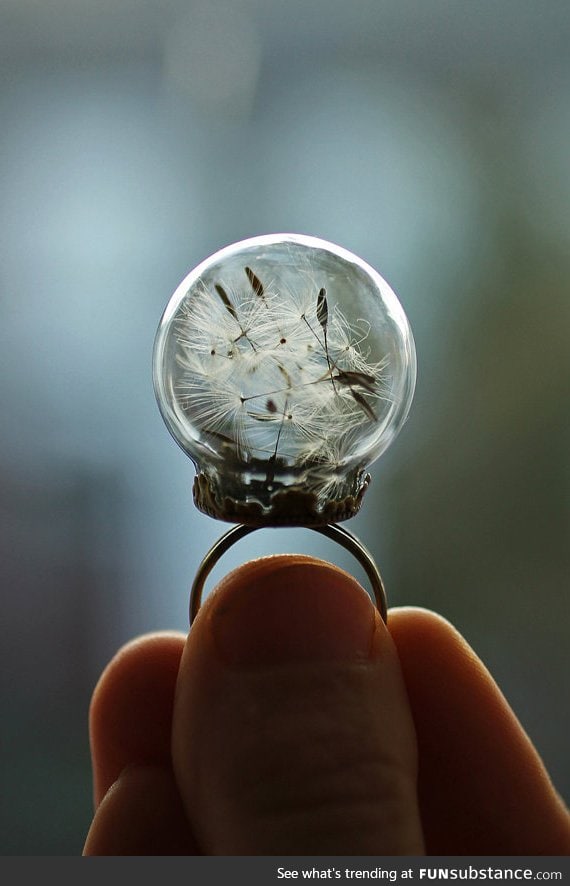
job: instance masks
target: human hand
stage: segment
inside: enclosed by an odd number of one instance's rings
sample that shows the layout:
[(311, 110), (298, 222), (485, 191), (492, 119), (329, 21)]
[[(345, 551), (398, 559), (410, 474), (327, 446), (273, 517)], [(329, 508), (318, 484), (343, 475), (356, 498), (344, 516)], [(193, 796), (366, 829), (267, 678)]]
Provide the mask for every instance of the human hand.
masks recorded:
[(306, 557), (281, 556), (252, 562), (228, 576), (202, 606), (189, 635), (157, 634), (140, 637), (122, 649), (105, 669), (93, 696), (90, 721), (96, 811), (83, 854), (89, 855), (570, 855), (570, 818), (531, 743), (488, 672), (453, 626), (435, 614), (421, 609), (391, 609), (387, 628), (358, 582), (335, 567)]

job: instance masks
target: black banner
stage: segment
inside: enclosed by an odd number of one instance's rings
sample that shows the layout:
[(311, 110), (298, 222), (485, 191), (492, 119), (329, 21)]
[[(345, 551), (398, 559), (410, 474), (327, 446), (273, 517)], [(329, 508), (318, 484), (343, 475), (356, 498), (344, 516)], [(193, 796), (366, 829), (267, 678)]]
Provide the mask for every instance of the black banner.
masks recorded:
[(413, 883), (418, 886), (434, 883), (465, 883), (477, 884), (495, 881), (520, 883), (542, 881), (570, 884), (570, 858), (566, 856), (500, 856), (478, 857), (448, 856), (411, 857), (407, 856), (362, 857), (347, 856), (331, 857), (148, 857), (103, 857), (84, 859), (48, 857), (4, 857), (0, 863), (0, 875), (16, 874), (41, 880), (48, 874), (57, 876), (60, 883), (68, 875), (70, 883), (80, 876), (82, 885), (100, 882), (100, 877), (130, 877), (138, 875), (149, 878), (184, 877), (188, 883), (231, 885), (245, 883), (249, 886), (288, 886), (305, 882), (322, 881), (338, 884), (389, 883)]

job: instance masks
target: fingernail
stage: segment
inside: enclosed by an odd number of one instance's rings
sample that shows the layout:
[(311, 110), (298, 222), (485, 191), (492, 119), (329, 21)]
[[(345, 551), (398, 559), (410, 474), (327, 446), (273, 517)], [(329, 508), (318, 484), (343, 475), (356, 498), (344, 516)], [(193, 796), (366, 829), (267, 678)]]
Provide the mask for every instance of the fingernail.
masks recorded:
[(212, 599), (208, 614), (209, 625), (219, 657), (228, 665), (268, 665), (299, 661), (350, 661), (367, 660), (372, 654), (376, 623), (376, 611), (369, 597), (355, 579), (333, 565), (310, 558), (278, 556), (255, 561), (234, 572), (223, 581)]

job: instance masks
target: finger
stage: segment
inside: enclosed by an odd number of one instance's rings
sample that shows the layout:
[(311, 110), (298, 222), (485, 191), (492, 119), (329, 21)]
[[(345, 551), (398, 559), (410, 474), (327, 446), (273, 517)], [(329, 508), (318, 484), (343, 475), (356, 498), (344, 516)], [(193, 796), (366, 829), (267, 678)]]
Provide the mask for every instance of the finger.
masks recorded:
[(201, 610), (190, 633), (180, 667), (173, 721), (173, 761), (176, 778), (191, 825), (205, 855), (235, 855), (419, 854), (423, 850), (416, 795), (416, 751), (414, 733), (398, 659), (391, 638), (365, 592), (350, 576), (333, 566), (307, 558), (282, 556), (253, 561), (226, 578)]
[(493, 679), (467, 643), (447, 621), (428, 611), (416, 609), (392, 609), (389, 618), (390, 631), (397, 645), (416, 726), (419, 750), (419, 793), (427, 851), (431, 855), (560, 855), (570, 853), (570, 823), (567, 810), (557, 794), (536, 751)]
[(84, 848), (84, 855), (197, 855), (196, 843), (190, 831), (172, 771), (171, 756), (172, 711), (176, 678), (185, 638), (181, 635), (164, 633), (143, 636), (123, 647), (106, 668), (94, 692), (90, 714), (90, 728), (96, 811)]
[(94, 692), (90, 710), (90, 733), (95, 805), (99, 804), (109, 788), (127, 766), (137, 763), (155, 763), (170, 765), (171, 728), (174, 693), (179, 664), (185, 639), (182, 634), (158, 633), (137, 638), (121, 649), (104, 671)]
[(159, 856), (190, 855), (197, 854), (195, 844), (191, 836), (171, 768), (158, 766), (134, 766), (125, 770), (118, 778), (103, 799), (97, 810), (84, 847), (83, 856), (148, 855)]

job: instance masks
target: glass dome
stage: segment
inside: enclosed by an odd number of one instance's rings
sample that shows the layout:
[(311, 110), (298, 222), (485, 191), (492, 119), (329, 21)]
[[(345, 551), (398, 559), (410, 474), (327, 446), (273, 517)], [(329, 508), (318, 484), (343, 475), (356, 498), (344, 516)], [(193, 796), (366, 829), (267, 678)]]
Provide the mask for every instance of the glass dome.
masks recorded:
[(171, 434), (197, 467), (193, 499), (200, 510), (219, 519), (254, 525), (318, 525), (347, 519), (357, 512), (370, 479), (366, 469), (390, 444), (404, 423), (412, 401), (416, 374), (415, 348), (409, 324), (396, 295), (378, 273), (358, 257), (333, 244), (308, 236), (282, 234), (256, 237), (226, 247), (205, 260), (183, 280), (168, 303), (159, 326), (154, 347), (154, 386), (160, 410)]

